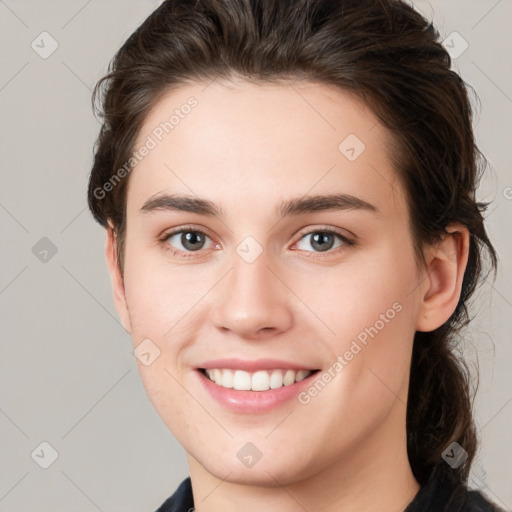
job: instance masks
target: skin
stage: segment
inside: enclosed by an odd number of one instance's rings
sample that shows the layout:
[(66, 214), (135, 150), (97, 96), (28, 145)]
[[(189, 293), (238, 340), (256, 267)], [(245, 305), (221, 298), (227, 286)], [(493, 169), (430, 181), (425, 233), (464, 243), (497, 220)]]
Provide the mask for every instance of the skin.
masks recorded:
[[(139, 147), (159, 124), (193, 95), (199, 103), (136, 167), (129, 176), (124, 283), (119, 272), (113, 233), (107, 229), (106, 253), (117, 310), (135, 346), (148, 337), (162, 353), (150, 366), (137, 363), (147, 394), (170, 431), (187, 452), (196, 510), (207, 512), (243, 510), (290, 511), (402, 511), (420, 489), (407, 459), (405, 417), (413, 336), (416, 330), (431, 331), (444, 323), (456, 308), (467, 259), (469, 235), (463, 226), (448, 226), (449, 233), (438, 245), (425, 247), (426, 266), (420, 268), (415, 261), (404, 191), (387, 153), (391, 136), (366, 106), (346, 93), (327, 85), (290, 83), (257, 86), (241, 79), (229, 83), (189, 84), (166, 95), (147, 116), (135, 147)], [(222, 407), (201, 387), (195, 367), (203, 360), (225, 357), (286, 359), (312, 368), (328, 369), (350, 346), (353, 339), (397, 302), (403, 309), (306, 405), (294, 399), (263, 414), (236, 414)], [(275, 211), (284, 199), (335, 192), (350, 194), (373, 204), (379, 211), (357, 210), (309, 212), (280, 220)], [(140, 212), (145, 201), (164, 191), (207, 198), (223, 208), (225, 216), (220, 219), (194, 213), (170, 211)], [(167, 241), (159, 240), (172, 229), (190, 224), (208, 234), (202, 250), (187, 252), (178, 235)], [(357, 243), (354, 247), (337, 240), (328, 252), (319, 251), (304, 232), (336, 227)], [(356, 134), (367, 148), (353, 163), (337, 149), (348, 134)], [(236, 253), (236, 246), (249, 235), (264, 249), (251, 265)], [(235, 455), (249, 441), (261, 451), (263, 457), (249, 469)]]

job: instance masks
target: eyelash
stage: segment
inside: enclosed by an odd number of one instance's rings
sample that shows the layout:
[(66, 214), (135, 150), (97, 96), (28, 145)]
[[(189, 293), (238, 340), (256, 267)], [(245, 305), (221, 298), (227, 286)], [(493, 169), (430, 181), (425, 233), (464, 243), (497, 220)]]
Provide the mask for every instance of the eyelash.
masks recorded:
[[(184, 226), (167, 233), (160, 239), (160, 243), (164, 246), (164, 250), (168, 251), (173, 255), (180, 255), (186, 258), (195, 257), (195, 253), (199, 253), (203, 250), (194, 251), (184, 251), (177, 249), (173, 249), (169, 246), (168, 241), (174, 235), (186, 232), (200, 233), (202, 235), (211, 239), (205, 232), (192, 226)], [(325, 254), (330, 255), (345, 247), (352, 247), (356, 246), (356, 241), (350, 239), (334, 228), (321, 227), (301, 233), (295, 244), (307, 236), (316, 233), (322, 233), (336, 236), (343, 242), (343, 246), (325, 251)], [(320, 252), (313, 252), (314, 256), (307, 256), (311, 258), (322, 258), (324, 253)], [(305, 251), (310, 253), (313, 251)]]

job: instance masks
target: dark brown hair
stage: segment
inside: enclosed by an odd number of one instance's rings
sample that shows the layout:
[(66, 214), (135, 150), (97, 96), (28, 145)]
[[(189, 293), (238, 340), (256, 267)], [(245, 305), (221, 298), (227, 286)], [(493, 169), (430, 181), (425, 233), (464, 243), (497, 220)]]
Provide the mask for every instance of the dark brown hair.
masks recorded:
[[(465, 483), (477, 448), (477, 438), (472, 413), (472, 393), (470, 375), (464, 362), (453, 353), (458, 331), (469, 322), (468, 303), (482, 274), (483, 249), (487, 249), (493, 269), (497, 264), (497, 256), (486, 234), (482, 216), (487, 204), (475, 202), (475, 190), (486, 162), (475, 143), (472, 127), (472, 111), (465, 82), (451, 67), (450, 57), (439, 41), (439, 34), (432, 24), (401, 0), (165, 0), (127, 40), (112, 60), (108, 74), (99, 81), (94, 91), (93, 102), (101, 95), (100, 113), (103, 122), (96, 146), (88, 193), (89, 207), (96, 220), (106, 228), (109, 222), (116, 236), (119, 267), (122, 275), (126, 206), (127, 177), (105, 191), (105, 185), (130, 158), (139, 129), (149, 111), (164, 94), (187, 83), (209, 81), (218, 77), (228, 80), (236, 76), (255, 82), (279, 82), (286, 79), (329, 84), (356, 95), (364, 101), (393, 136), (396, 148), (391, 154), (395, 168), (407, 193), (414, 246), (420, 259), (424, 245), (439, 240), (450, 222), (462, 223), (470, 232), (469, 259), (463, 282), (461, 296), (454, 313), (444, 325), (432, 332), (416, 332), (414, 342), (407, 412), (407, 443), (409, 459), (415, 477), (422, 486), (430, 477), (445, 475)], [(453, 470), (440, 456), (454, 440), (469, 453), (466, 462)]]

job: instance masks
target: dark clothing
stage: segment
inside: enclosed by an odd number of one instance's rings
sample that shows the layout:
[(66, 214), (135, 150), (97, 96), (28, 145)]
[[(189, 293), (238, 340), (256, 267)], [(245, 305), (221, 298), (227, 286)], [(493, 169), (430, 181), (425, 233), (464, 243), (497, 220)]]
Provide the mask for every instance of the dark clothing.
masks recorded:
[(194, 508), (194, 504), (192, 495), (191, 482), (190, 477), (187, 477), (179, 486), (171, 497), (166, 500), (156, 512), (193, 512), (189, 510)]
[[(451, 483), (448, 481), (432, 480), (422, 486), (412, 501), (403, 512), (505, 512), (488, 501), (479, 491), (469, 490), (464, 486)], [(173, 495), (164, 502), (156, 512), (192, 512), (194, 508), (190, 477), (187, 477), (179, 486)]]
[(407, 507), (404, 512), (504, 512), (479, 491), (474, 490), (470, 490), (464, 485), (460, 483), (455, 483), (447, 479), (432, 479), (421, 487), (412, 501)]

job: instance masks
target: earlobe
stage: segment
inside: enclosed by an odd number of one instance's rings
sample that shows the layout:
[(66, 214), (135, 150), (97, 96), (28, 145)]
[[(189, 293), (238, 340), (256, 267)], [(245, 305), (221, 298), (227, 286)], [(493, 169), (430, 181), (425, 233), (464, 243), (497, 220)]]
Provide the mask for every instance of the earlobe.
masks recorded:
[(460, 297), (463, 279), (468, 259), (470, 238), (468, 229), (461, 225), (451, 225), (447, 228), (447, 232), (439, 242), (427, 249), (426, 253), (428, 257), (427, 261), (428, 265), (423, 278), (425, 285), (421, 287), (421, 302), (417, 319), (416, 330), (426, 332), (432, 331), (444, 324), (454, 312)]
[(127, 304), (123, 279), (118, 265), (116, 248), (117, 240), (113, 229), (109, 223), (109, 227), (106, 229), (107, 235), (105, 251), (106, 260), (111, 280), (113, 291), (114, 303), (124, 328), (129, 333), (131, 333), (131, 324)]

